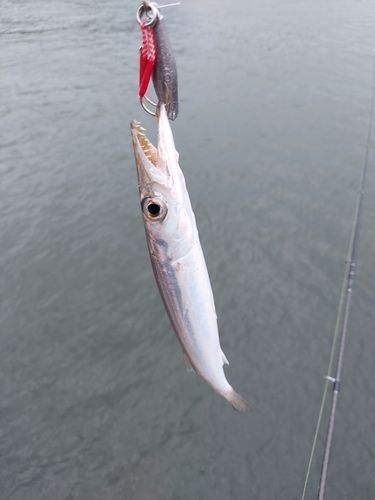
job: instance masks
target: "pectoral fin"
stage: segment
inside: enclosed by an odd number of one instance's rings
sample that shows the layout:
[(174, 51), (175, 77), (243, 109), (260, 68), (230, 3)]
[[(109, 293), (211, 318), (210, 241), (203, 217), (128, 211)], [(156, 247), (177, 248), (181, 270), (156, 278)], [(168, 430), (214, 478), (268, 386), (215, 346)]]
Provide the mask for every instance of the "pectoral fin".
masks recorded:
[(195, 371), (188, 357), (184, 352), (183, 354), (184, 361), (187, 371), (190, 372), (195, 372)]

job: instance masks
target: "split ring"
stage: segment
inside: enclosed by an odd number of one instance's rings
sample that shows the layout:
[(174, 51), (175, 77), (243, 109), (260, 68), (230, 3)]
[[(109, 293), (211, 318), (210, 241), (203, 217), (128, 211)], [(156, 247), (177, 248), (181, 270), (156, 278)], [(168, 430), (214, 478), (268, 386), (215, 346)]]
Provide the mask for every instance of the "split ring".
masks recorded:
[[(159, 16), (159, 11), (157, 5), (153, 2), (148, 2), (144, 1), (138, 8), (137, 10), (136, 17), (139, 24), (141, 24), (141, 20), (143, 15), (146, 13), (148, 19), (145, 24), (145, 27), (149, 27), (154, 25), (156, 22)], [(150, 16), (149, 11), (151, 11), (151, 15)]]

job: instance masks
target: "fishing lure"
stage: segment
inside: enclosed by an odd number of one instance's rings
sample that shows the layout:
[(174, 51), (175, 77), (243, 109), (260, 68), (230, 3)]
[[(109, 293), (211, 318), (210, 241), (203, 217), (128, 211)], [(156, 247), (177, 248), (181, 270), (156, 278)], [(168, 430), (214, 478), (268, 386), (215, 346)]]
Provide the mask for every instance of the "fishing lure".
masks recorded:
[[(178, 92), (178, 83), (177, 68), (168, 34), (163, 17), (160, 12), (160, 8), (156, 3), (148, 1), (144, 1), (139, 7), (137, 11), (137, 19), (141, 27), (142, 35), (142, 41), (140, 61), (140, 85), (139, 96), (141, 104), (148, 113), (155, 115), (155, 113), (149, 110), (144, 104), (143, 99), (145, 99), (152, 105), (164, 104), (169, 120), (176, 120), (179, 111)], [(159, 103), (153, 103), (146, 95), (147, 88), (151, 75), (155, 90)]]

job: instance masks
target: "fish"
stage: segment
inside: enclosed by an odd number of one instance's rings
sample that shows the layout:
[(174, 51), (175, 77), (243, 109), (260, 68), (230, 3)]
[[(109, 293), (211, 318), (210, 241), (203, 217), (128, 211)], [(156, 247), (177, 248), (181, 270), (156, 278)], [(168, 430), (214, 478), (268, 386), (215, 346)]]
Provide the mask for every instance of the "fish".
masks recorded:
[(209, 277), (199, 237), (194, 213), (192, 208), (183, 173), (179, 165), (179, 155), (176, 150), (173, 136), (164, 104), (160, 104), (157, 112), (158, 134), (156, 147), (148, 140), (140, 123), (135, 120), (131, 121), (131, 130), (135, 159), (143, 220), (151, 263), (160, 294), (174, 331), (181, 345), (187, 371), (195, 371), (210, 385), (212, 389), (225, 398), (235, 410), (242, 412), (250, 410), (250, 406), (244, 398), (238, 394), (228, 382), (223, 369), (223, 364), (229, 364), (220, 344), (214, 300)]

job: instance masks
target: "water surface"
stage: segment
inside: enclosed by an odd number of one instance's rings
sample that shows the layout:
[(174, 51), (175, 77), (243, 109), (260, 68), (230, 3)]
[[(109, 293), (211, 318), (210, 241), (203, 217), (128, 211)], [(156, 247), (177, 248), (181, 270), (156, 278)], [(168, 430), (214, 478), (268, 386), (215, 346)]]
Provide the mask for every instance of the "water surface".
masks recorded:
[[(181, 351), (160, 300), (152, 274), (142, 225), (129, 123), (139, 118), (154, 140), (157, 126), (137, 102), (139, 29), (135, 21), (136, 2), (68, 1), (31, 2), (1, 1), (1, 187), (0, 498), (16, 500), (155, 500), (300, 499), (326, 374), (364, 155), (370, 100), (374, 13), (371, 1), (330, 2), (189, 0), (164, 12), (179, 70), (180, 115), (172, 127), (196, 217), (214, 293), (223, 349), (229, 360), (228, 379), (253, 407), (252, 414), (238, 415), (198, 377), (185, 371)], [(357, 278), (353, 297), (326, 499), (373, 499), (375, 495), (374, 311), (375, 275), (375, 181), (373, 140), (361, 232)], [(321, 431), (306, 498), (316, 498), (325, 429)]]

